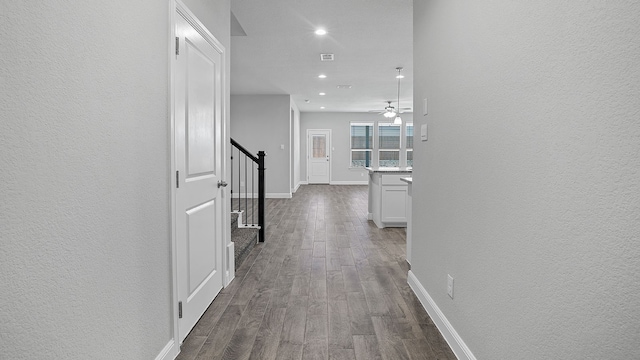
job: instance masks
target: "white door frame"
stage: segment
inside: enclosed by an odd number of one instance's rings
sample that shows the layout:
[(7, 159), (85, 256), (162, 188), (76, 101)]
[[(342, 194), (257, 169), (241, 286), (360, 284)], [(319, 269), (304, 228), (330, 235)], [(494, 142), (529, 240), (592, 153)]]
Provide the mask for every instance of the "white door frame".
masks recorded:
[[(172, 359), (179, 353), (178, 302), (178, 268), (176, 222), (176, 188), (177, 184), (176, 173), (175, 113), (175, 103), (176, 45), (175, 36), (177, 17), (182, 16), (215, 48), (221, 51), (225, 55), (221, 57), (222, 90), (222, 121), (221, 125), (223, 134), (221, 174), (220, 180), (227, 181), (227, 168), (229, 163), (227, 159), (227, 149), (230, 142), (227, 128), (228, 122), (227, 99), (226, 51), (224, 47), (184, 4), (181, 0), (169, 0), (170, 12), (169, 47), (169, 113), (170, 139), (170, 161), (171, 205), (170, 209), (171, 235), (172, 289), (171, 288), (172, 308), (171, 312), (173, 340), (167, 346), (164, 357)], [(230, 199), (227, 188), (221, 188), (222, 224), (222, 234), (225, 251), (222, 258), (223, 266), (223, 286), (226, 287), (233, 279), (235, 275), (233, 256), (234, 249), (230, 237), (229, 219), (230, 213)]]
[(309, 183), (309, 177), (311, 165), (311, 159), (310, 148), (311, 144), (310, 139), (310, 133), (317, 131), (328, 131), (329, 136), (327, 145), (329, 158), (329, 180), (328, 184), (331, 184), (331, 175), (333, 157), (332, 150), (332, 129), (307, 129), (307, 144), (306, 148), (307, 154), (307, 183)]

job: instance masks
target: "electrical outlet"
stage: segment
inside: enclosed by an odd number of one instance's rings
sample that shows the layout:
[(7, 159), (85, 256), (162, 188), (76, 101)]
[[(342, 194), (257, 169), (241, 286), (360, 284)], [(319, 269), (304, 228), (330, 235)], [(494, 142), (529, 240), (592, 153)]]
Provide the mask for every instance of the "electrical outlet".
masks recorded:
[(447, 293), (452, 300), (453, 298), (454, 284), (454, 280), (452, 276), (448, 274), (447, 277)]

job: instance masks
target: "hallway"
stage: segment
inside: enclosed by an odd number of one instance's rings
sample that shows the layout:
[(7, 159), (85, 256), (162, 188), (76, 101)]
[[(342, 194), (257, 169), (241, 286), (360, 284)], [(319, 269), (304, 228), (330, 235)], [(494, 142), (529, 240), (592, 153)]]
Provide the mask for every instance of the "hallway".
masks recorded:
[(265, 243), (258, 244), (236, 273), (234, 281), (220, 293), (185, 341), (178, 359), (394, 359), (456, 359), (446, 343), (407, 284), (408, 267), (405, 261), (405, 230), (396, 228), (380, 229), (367, 220), (367, 186), (352, 186), (305, 185), (301, 187), (291, 199), (267, 199), (267, 238)]

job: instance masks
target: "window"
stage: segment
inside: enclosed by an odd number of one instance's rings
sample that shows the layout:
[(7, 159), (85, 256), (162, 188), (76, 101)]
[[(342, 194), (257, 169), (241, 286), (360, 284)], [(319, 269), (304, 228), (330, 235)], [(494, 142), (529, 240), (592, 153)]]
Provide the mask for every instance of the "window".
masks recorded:
[(313, 158), (325, 158), (326, 156), (326, 136), (321, 134), (314, 134), (313, 137), (312, 144), (313, 148), (312, 155)]
[(390, 121), (374, 121), (370, 122), (350, 122), (350, 167), (354, 168), (371, 167), (413, 167), (413, 141), (414, 131), (413, 122), (409, 121), (404, 124), (397, 125)]
[(373, 147), (373, 123), (351, 123), (350, 138), (351, 144), (350, 148), (351, 160), (351, 167), (367, 167), (372, 166), (371, 162)]
[(396, 167), (400, 166), (400, 153), (401, 125), (395, 125), (391, 123), (378, 122), (379, 152), (379, 167)]
[(413, 123), (412, 123), (407, 122), (406, 125), (406, 157), (407, 161), (406, 166), (408, 167), (412, 167), (413, 165), (413, 142), (414, 130)]

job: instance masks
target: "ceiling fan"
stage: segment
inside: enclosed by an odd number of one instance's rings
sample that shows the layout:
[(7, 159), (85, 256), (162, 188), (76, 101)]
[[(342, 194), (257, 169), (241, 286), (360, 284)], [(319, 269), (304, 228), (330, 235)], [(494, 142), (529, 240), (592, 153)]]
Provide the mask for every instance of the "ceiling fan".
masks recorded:
[[(387, 105), (388, 106), (385, 106), (383, 110), (370, 110), (369, 112), (383, 115), (386, 117), (390, 118), (395, 117), (395, 116), (397, 112), (394, 106), (391, 105), (392, 101), (386, 101)], [(409, 108), (400, 109), (402, 113), (405, 110), (409, 110)]]

